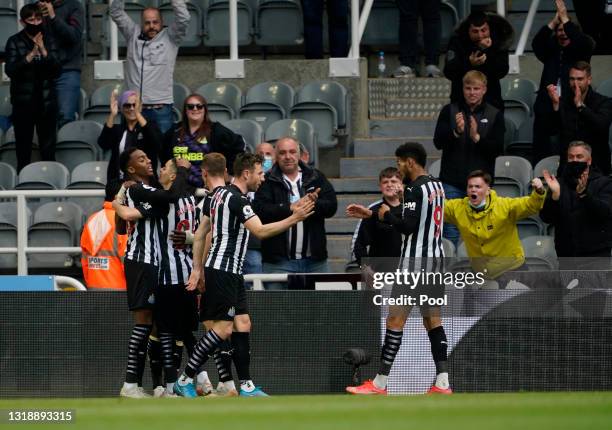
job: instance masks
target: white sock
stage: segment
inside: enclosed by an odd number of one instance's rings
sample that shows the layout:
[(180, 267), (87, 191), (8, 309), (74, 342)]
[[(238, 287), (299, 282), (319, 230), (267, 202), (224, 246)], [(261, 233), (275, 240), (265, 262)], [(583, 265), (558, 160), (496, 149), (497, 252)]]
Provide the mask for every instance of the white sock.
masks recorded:
[(449, 387), (448, 373), (444, 372), (445, 373), (440, 373), (436, 376), (436, 380), (435, 385), (439, 388), (446, 389), (450, 388)]
[(130, 383), (124, 382), (123, 387), (127, 389), (134, 389), (138, 387), (137, 383)]
[(252, 380), (247, 380), (245, 381), (241, 381), (240, 386), (241, 390), (245, 391), (246, 392), (252, 392), (255, 388), (254, 384), (253, 384)]
[(205, 384), (207, 381), (210, 382), (209, 379), (207, 372), (208, 371), (201, 371), (197, 376), (197, 383), (201, 385)]
[(232, 379), (231, 381), (227, 381), (222, 383), (224, 385), (225, 389), (229, 391), (232, 390), (236, 390), (235, 383)]
[(166, 390), (165, 388), (166, 393), (170, 394), (174, 392), (173, 391), (174, 383), (167, 383), (166, 386)]
[(382, 389), (386, 389), (387, 384), (388, 380), (388, 375), (383, 375), (377, 374), (373, 381), (373, 383), (377, 388)]
[(184, 374), (182, 374), (179, 378), (177, 382), (182, 386), (193, 383), (193, 378), (191, 378)]

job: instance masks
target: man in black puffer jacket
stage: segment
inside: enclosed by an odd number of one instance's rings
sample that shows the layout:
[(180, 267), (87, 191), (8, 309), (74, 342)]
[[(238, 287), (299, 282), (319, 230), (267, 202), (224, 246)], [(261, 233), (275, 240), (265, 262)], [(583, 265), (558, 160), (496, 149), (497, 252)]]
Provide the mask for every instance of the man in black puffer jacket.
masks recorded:
[(15, 133), (18, 172), (30, 162), (34, 127), (36, 127), (42, 160), (51, 161), (55, 160), (56, 109), (56, 97), (53, 81), (59, 74), (61, 68), (53, 42), (43, 30), (41, 13), (37, 5), (27, 4), (20, 11), (20, 18), (24, 29), (8, 39), (5, 50), (6, 56), (5, 72), (11, 79), (10, 87), (11, 103), (13, 107), (12, 117)]
[(597, 257), (610, 258), (612, 246), (612, 179), (601, 174), (597, 168), (592, 162), (591, 147), (586, 143), (579, 141), (570, 143), (567, 155), (567, 161), (561, 182), (545, 171), (544, 176), (550, 190), (540, 214), (541, 219), (555, 227), (555, 246), (558, 257)]
[[(276, 163), (266, 175), (265, 181), (256, 193), (253, 205), (255, 211), (264, 223), (274, 222), (290, 216), (295, 206), (300, 204), (303, 199), (316, 198), (314, 213), (305, 220), (300, 222), (284, 233), (262, 241), (261, 247), (264, 273), (316, 273), (327, 272), (327, 247), (325, 225), (325, 218), (333, 217), (337, 209), (337, 200), (335, 191), (323, 173), (316, 169), (309, 167), (300, 160), (299, 143), (294, 138), (286, 137), (278, 140), (276, 144)], [(282, 284), (266, 285), (267, 288), (283, 288)]]

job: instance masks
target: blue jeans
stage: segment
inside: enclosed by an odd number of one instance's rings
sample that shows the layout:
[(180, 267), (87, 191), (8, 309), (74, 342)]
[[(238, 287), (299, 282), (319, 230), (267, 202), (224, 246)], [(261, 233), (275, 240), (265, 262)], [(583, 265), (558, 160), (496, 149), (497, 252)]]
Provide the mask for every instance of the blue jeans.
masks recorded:
[(58, 110), (58, 129), (67, 123), (76, 120), (79, 112), (79, 101), (81, 96), (80, 91), (81, 71), (75, 70), (67, 70), (61, 72), (60, 76), (55, 81), (55, 86), (57, 98)]
[(155, 122), (163, 135), (168, 130), (174, 125), (173, 108), (173, 104), (166, 104), (162, 106), (164, 107), (153, 109), (148, 109), (143, 107), (142, 114), (148, 121)]
[[(275, 263), (263, 263), (263, 269), (264, 273), (285, 273), (289, 274), (298, 273), (325, 273), (329, 271), (328, 268), (327, 260), (313, 260), (309, 258), (297, 260), (285, 260)], [(287, 283), (265, 283), (264, 286), (266, 290), (284, 290), (288, 289)]]
[[(243, 271), (242, 269), (244, 275), (251, 274), (259, 274), (263, 273), (262, 258), (261, 251), (258, 249), (247, 249), (244, 260), (243, 265)], [(245, 286), (248, 290), (252, 288), (252, 282), (245, 282)]]
[(302, 0), (302, 4), (304, 27), (304, 36), (305, 58), (312, 59), (323, 58), (323, 10), (325, 2), (327, 7), (330, 57), (346, 57), (348, 53), (348, 35), (349, 31), (348, 20), (348, 0)]
[[(448, 223), (444, 223), (443, 237), (451, 241), (457, 248), (459, 241), (460, 235), (459, 231), (455, 225)], [(445, 194), (445, 198), (448, 199), (463, 198), (467, 196), (466, 191), (445, 183), (443, 183), (443, 186)]]

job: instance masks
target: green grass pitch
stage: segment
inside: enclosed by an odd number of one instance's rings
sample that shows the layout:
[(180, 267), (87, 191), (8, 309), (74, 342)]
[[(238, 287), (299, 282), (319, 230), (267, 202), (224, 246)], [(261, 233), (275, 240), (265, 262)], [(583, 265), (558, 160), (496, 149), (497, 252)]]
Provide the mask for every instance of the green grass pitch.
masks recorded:
[[(596, 393), (565, 393), (460, 394), (449, 396), (418, 396), (360, 397), (345, 395), (307, 396), (281, 396), (266, 398), (149, 399), (137, 400), (115, 398), (99, 399), (28, 399), (0, 400), (0, 407), (3, 411), (1, 428), (24, 429), (28, 428), (129, 430), (176, 429), (220, 430), (225, 429), (270, 430), (342, 430), (379, 429), (391, 430), (412, 429), (477, 430), (514, 429), (561, 430), (612, 429), (612, 392)], [(6, 410), (21, 410), (26, 408), (43, 410), (70, 409), (75, 410), (75, 423), (66, 425), (6, 425)]]

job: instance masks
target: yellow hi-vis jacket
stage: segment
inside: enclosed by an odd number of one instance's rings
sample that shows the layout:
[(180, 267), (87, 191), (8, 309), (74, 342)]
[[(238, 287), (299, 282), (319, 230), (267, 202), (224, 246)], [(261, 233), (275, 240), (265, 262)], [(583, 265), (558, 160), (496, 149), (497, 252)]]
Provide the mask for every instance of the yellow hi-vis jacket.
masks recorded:
[(444, 221), (456, 225), (464, 242), (474, 270), (484, 273), (487, 278), (495, 279), (503, 273), (520, 267), (524, 262), (525, 258), (523, 249), (518, 234), (517, 221), (539, 213), (543, 205), (546, 194), (539, 195), (534, 189), (530, 196), (513, 198), (499, 197), (494, 190), (491, 190), (485, 209), (479, 212), (473, 210), (469, 204), (469, 198), (446, 200), (444, 207)]

